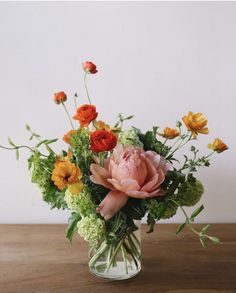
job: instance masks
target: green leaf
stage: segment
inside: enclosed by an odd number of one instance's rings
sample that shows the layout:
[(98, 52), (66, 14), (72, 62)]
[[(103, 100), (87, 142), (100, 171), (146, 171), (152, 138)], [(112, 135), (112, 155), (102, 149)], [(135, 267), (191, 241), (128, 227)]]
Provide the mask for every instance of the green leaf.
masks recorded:
[(76, 213), (72, 213), (69, 219), (68, 227), (67, 228), (66, 233), (66, 237), (71, 243), (72, 241), (72, 239), (74, 234), (77, 229), (77, 224), (78, 222), (81, 218), (80, 214)]
[(206, 225), (206, 226), (202, 228), (201, 233), (205, 233), (210, 227), (212, 225)]
[(48, 141), (44, 144), (48, 145), (53, 143), (59, 140), (57, 139), (52, 139), (50, 140), (46, 140)]
[(19, 160), (19, 149), (16, 149), (16, 159)]
[(134, 116), (135, 115), (131, 115), (125, 118), (122, 119), (124, 120), (129, 120), (133, 118)]
[(179, 226), (176, 231), (176, 235), (178, 235), (184, 228), (186, 226), (186, 222), (180, 225)]
[(36, 148), (40, 147), (41, 145), (46, 143), (48, 140), (46, 140), (48, 139), (44, 140), (40, 142), (36, 145)]
[(204, 249), (205, 248), (207, 247), (205, 236), (200, 236), (199, 238), (200, 242)]
[(27, 123), (25, 126), (26, 130), (31, 131), (31, 129), (29, 125)]
[(11, 146), (16, 147), (16, 146), (11, 139), (12, 138), (8, 138), (8, 142)]
[(194, 219), (200, 212), (201, 214), (201, 212), (204, 208), (204, 207), (202, 204), (201, 206), (194, 210), (194, 211), (191, 215), (191, 219)]
[(176, 125), (179, 129), (182, 125), (183, 124), (179, 121), (178, 122), (177, 120)]
[(211, 236), (208, 236), (209, 239), (215, 244), (221, 244), (221, 242), (219, 238)]

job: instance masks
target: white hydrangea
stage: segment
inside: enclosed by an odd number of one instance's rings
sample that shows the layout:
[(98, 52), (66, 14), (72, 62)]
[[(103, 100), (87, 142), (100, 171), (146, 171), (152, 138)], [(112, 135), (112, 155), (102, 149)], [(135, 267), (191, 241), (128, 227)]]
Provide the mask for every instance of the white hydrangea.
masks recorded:
[(134, 128), (133, 129), (126, 131), (122, 131), (119, 135), (119, 141), (122, 145), (126, 146), (130, 146), (143, 147), (143, 145), (140, 141), (138, 135), (139, 130)]

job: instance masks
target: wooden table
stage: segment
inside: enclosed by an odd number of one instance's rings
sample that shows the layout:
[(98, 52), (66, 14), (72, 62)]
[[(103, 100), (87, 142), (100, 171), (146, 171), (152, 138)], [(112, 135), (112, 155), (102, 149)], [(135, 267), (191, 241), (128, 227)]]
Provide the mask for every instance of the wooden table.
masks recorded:
[(71, 246), (65, 238), (65, 225), (0, 225), (0, 293), (15, 292), (70, 292), (93, 293), (116, 292), (155, 293), (159, 292), (174, 293), (191, 293), (236, 292), (236, 224), (215, 224), (211, 229), (211, 233), (221, 238), (223, 244), (219, 246), (211, 244), (205, 251), (200, 245), (195, 236), (186, 229), (182, 234), (175, 236), (176, 225), (158, 225), (154, 233), (146, 235), (147, 226), (142, 225), (142, 252), (143, 270), (137, 277), (124, 281), (104, 281), (91, 276), (88, 271), (87, 262), (87, 244), (76, 236)]

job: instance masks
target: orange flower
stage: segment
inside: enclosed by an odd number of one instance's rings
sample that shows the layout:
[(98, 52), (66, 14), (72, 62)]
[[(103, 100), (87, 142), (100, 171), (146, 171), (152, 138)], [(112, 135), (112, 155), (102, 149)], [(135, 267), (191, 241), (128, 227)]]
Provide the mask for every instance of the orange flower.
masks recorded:
[(82, 64), (84, 65), (82, 65), (85, 72), (88, 73), (94, 74), (97, 73), (96, 65), (93, 63), (89, 61), (87, 61)]
[(182, 119), (186, 126), (188, 130), (192, 132), (193, 138), (197, 138), (195, 137), (199, 134), (198, 133), (204, 134), (208, 134), (209, 132), (208, 128), (204, 126), (208, 125), (207, 124), (207, 120), (202, 113), (198, 113), (194, 114), (194, 113), (190, 111), (187, 116), (182, 117)]
[(73, 116), (73, 119), (78, 120), (81, 126), (81, 127), (88, 126), (90, 122), (96, 119), (98, 115), (98, 114), (96, 111), (96, 107), (93, 105), (85, 104), (78, 108), (77, 111), (76, 115)]
[(96, 153), (100, 152), (109, 151), (113, 149), (116, 146), (117, 142), (117, 138), (112, 132), (105, 130), (97, 130), (93, 132), (92, 132), (90, 137), (91, 147), (92, 151)]
[(74, 164), (70, 162), (68, 158), (63, 159), (65, 160), (58, 159), (60, 160), (57, 160), (54, 166), (54, 169), (52, 173), (51, 179), (57, 187), (61, 190), (62, 190), (68, 186), (69, 185), (78, 182), (81, 177), (81, 172), (79, 168)]
[(71, 140), (71, 136), (76, 135), (77, 134), (77, 130), (71, 130), (67, 132), (63, 137), (63, 141), (64, 141), (69, 144), (72, 145)]
[(212, 144), (208, 144), (208, 148), (213, 150), (217, 152), (218, 153), (220, 153), (228, 149), (228, 147), (221, 139), (217, 138), (216, 138)]
[(66, 96), (65, 92), (61, 91), (59, 92), (58, 92), (54, 94), (54, 100), (56, 104), (59, 104), (66, 101), (67, 99), (67, 94)]
[(97, 130), (110, 130), (110, 126), (106, 124), (105, 123), (105, 122), (98, 120), (100, 121), (96, 121), (95, 124)]
[(163, 133), (157, 133), (161, 136), (165, 138), (172, 139), (176, 137), (180, 134), (179, 130), (177, 129), (166, 127), (165, 127), (163, 131)]

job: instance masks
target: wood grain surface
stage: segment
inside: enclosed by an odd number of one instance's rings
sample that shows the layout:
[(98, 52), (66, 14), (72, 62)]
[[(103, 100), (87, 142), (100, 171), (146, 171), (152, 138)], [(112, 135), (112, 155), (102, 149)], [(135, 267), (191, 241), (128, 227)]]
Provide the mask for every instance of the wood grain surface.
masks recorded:
[(236, 224), (214, 224), (211, 229), (211, 233), (221, 238), (223, 244), (219, 246), (210, 243), (207, 249), (201, 248), (197, 238), (187, 228), (181, 235), (175, 236), (176, 225), (168, 224), (156, 225), (155, 233), (146, 234), (147, 227), (142, 225), (142, 258), (143, 268), (141, 273), (135, 278), (124, 281), (105, 281), (94, 277), (89, 274), (87, 263), (87, 244), (76, 236), (71, 246), (65, 238), (66, 225), (0, 225), (0, 293), (19, 292), (73, 292), (90, 293), (118, 292), (155, 293), (159, 292), (174, 293), (208, 293), (219, 292), (236, 293)]

